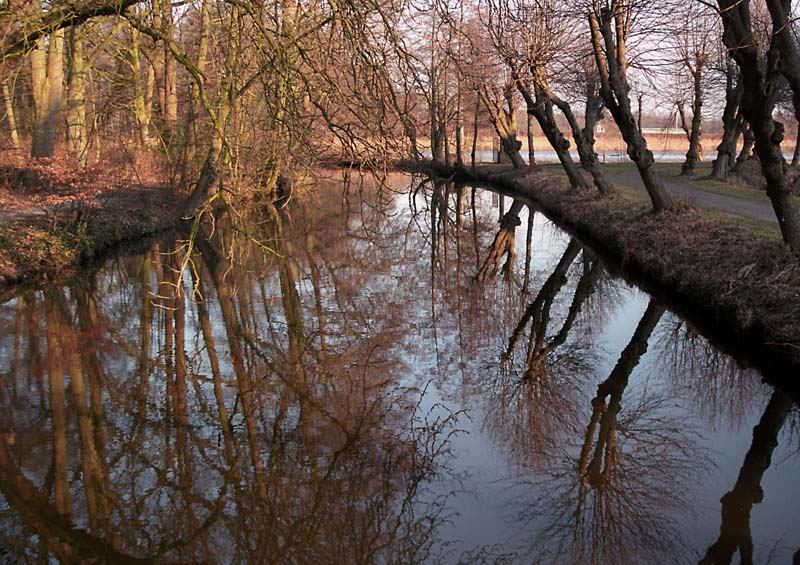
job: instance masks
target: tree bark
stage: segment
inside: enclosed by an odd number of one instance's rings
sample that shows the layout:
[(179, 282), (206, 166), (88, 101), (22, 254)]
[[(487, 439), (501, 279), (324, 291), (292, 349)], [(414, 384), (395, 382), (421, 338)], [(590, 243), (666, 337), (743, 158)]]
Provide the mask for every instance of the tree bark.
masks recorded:
[(532, 171), (536, 167), (535, 150), (534, 125), (535, 121), (533, 114), (527, 113), (527, 132), (528, 154), (528, 164)]
[(753, 155), (753, 149), (755, 142), (755, 138), (749, 123), (742, 118), (742, 123), (743, 145), (736, 158), (734, 169), (734, 173), (740, 173), (744, 165)]
[(603, 9), (600, 14), (593, 12), (589, 14), (589, 20), (594, 56), (600, 79), (600, 94), (606, 107), (611, 113), (626, 143), (628, 155), (636, 166), (656, 212), (671, 208), (673, 200), (654, 171), (654, 160), (652, 152), (648, 149), (646, 141), (639, 129), (631, 108), (629, 94), (630, 89), (626, 76), (626, 38), (624, 30), (625, 11), (613, 1), (616, 10)]
[(534, 75), (533, 84), (533, 94), (530, 89), (519, 77), (516, 81), (517, 88), (525, 99), (528, 113), (535, 117), (548, 141), (555, 152), (567, 176), (572, 189), (589, 189), (587, 181), (573, 161), (569, 149), (569, 141), (564, 137), (557, 124), (553, 111), (553, 102), (546, 86), (543, 69), (532, 69)]
[(727, 179), (734, 167), (735, 163), (737, 141), (742, 131), (742, 118), (739, 110), (741, 99), (741, 85), (736, 72), (735, 62), (728, 60), (726, 71), (726, 102), (722, 117), (723, 127), (723, 132), (721, 141), (717, 148), (717, 156), (712, 165), (711, 177), (720, 180)]
[(4, 100), (6, 120), (9, 128), (9, 134), (13, 146), (15, 150), (19, 150), (21, 147), (15, 114), (14, 107), (14, 96), (13, 89), (9, 86), (8, 81), (4, 81), (2, 85), (2, 92)]
[(67, 129), (67, 149), (70, 156), (85, 166), (88, 160), (88, 130), (86, 122), (85, 93), (86, 72), (83, 51), (83, 43), (80, 28), (72, 27), (69, 31), (69, 70), (67, 84), (67, 101), (66, 105)]
[(46, 158), (53, 157), (55, 149), (58, 119), (61, 110), (63, 83), (63, 56), (64, 30), (60, 29), (51, 35), (48, 47), (46, 51), (43, 38), (39, 39), (30, 56), (34, 106), (34, 124), (31, 154), (32, 158)]
[(691, 107), (693, 113), (689, 135), (689, 147), (681, 171), (681, 176), (693, 176), (698, 162), (701, 160), (702, 154), (701, 138), (702, 134), (702, 109), (703, 103), (702, 80), (702, 67), (700, 61), (698, 60), (692, 73), (693, 77), (693, 101)]
[(488, 87), (484, 85), (479, 89), (479, 94), (490, 115), (490, 119), (500, 139), (502, 149), (510, 159), (515, 169), (520, 169), (526, 166), (524, 159), (520, 156), (521, 145), (516, 136), (516, 123), (512, 98), (513, 83), (509, 83), (504, 88), (503, 96), (501, 97), (495, 92), (490, 92)]
[(130, 27), (130, 45), (129, 49), (131, 76), (133, 91), (132, 108), (137, 125), (139, 142), (144, 147), (149, 147), (153, 145), (151, 133), (151, 119), (153, 72), (152, 66), (148, 64), (144, 82), (142, 76), (142, 71), (140, 41), (140, 31)]
[(559, 109), (566, 118), (571, 128), (578, 152), (581, 165), (592, 177), (595, 185), (601, 194), (608, 194), (614, 189), (606, 177), (597, 155), (594, 150), (594, 127), (602, 116), (603, 103), (596, 95), (592, 95), (589, 91), (596, 90), (590, 85), (587, 89), (585, 127), (581, 128), (576, 117), (569, 104), (554, 94), (547, 87), (546, 94)]

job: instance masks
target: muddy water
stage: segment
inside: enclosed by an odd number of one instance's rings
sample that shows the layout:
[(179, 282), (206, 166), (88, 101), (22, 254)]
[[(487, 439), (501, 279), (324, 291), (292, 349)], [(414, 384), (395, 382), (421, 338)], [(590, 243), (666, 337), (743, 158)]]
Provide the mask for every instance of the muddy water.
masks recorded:
[(500, 207), (510, 210), (511, 201), (488, 192), (394, 176), (385, 182), (331, 174), (317, 196), (282, 210), (225, 215), (190, 247), (177, 235), (109, 260), (98, 270), (68, 284), (24, 293), (0, 305), (0, 496), (0, 553), (7, 562), (42, 560), (328, 563), (500, 562), (543, 563), (789, 562), (800, 547), (800, 467), (797, 406), (785, 395), (720, 351), (664, 305), (609, 275), (598, 258), (537, 213), (519, 212), (519, 226), (500, 236), (496, 255), (488, 252), (498, 233)]

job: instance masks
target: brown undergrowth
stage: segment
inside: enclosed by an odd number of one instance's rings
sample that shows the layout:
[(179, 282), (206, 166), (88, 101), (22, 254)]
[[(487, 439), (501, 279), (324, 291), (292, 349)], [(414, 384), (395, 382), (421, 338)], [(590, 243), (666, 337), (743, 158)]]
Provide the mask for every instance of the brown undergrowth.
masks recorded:
[(61, 278), (111, 247), (126, 241), (136, 239), (173, 226), (179, 219), (180, 197), (165, 189), (136, 187), (116, 191), (102, 202), (73, 201), (69, 206), (47, 214), (0, 223), (0, 292), (12, 285), (23, 283), (34, 283)]
[(688, 204), (680, 203), (671, 211), (654, 215), (646, 205), (631, 203), (618, 194), (604, 198), (595, 193), (578, 193), (568, 190), (562, 178), (546, 173), (526, 174), (486, 166), (460, 169), (436, 168), (433, 172), (449, 176), (454, 174), (467, 181), (483, 182), (525, 199), (602, 255), (626, 277), (668, 302), (670, 306), (729, 350), (748, 358), (773, 379), (791, 381), (800, 366), (800, 258), (779, 240), (758, 236), (731, 220), (712, 218)]

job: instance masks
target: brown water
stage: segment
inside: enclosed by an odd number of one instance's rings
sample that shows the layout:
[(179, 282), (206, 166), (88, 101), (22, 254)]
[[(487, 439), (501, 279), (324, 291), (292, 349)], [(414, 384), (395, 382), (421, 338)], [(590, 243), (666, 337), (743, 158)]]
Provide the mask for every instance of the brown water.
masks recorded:
[(502, 562), (529, 563), (727, 563), (749, 554), (756, 563), (789, 563), (800, 546), (800, 467), (797, 408), (785, 394), (762, 383), (758, 372), (744, 369), (662, 305), (607, 273), (601, 262), (537, 212), (530, 225), (524, 209), (516, 233), (516, 259), (508, 272), (476, 281), (498, 227), (498, 195), (465, 187), (428, 184), (397, 174), (382, 185), (369, 178), (328, 179), (316, 198), (290, 204), (286, 210), (220, 217), (212, 234), (188, 247), (181, 236), (165, 237), (141, 252), (121, 254), (73, 283), (26, 292), (0, 305), (0, 422), (0, 553), (7, 562), (42, 560), (325, 563)]

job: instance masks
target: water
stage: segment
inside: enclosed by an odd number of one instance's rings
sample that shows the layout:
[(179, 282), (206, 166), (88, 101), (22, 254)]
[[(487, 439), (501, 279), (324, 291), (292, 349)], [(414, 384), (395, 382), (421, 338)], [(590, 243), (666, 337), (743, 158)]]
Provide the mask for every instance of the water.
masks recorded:
[(800, 546), (800, 489), (796, 406), (785, 394), (762, 383), (760, 375), (710, 345), (696, 330), (639, 290), (609, 275), (599, 260), (538, 213), (532, 216), (529, 276), (525, 277), (528, 212), (522, 209), (513, 246), (516, 257), (506, 275), (502, 255), (494, 278), (486, 253), (498, 230), (499, 198), (488, 192), (472, 188), (430, 184), (396, 174), (383, 183), (331, 173), (316, 195), (281, 212), (236, 213), (219, 218), (212, 235), (189, 246), (177, 235), (109, 259), (99, 270), (63, 285), (26, 292), (0, 305), (0, 373), (3, 377), (0, 446), (0, 554), (9, 562), (54, 558), (63, 560), (345, 563), (360, 562), (669, 563), (738, 561), (737, 547), (751, 548), (755, 563), (787, 563)]

